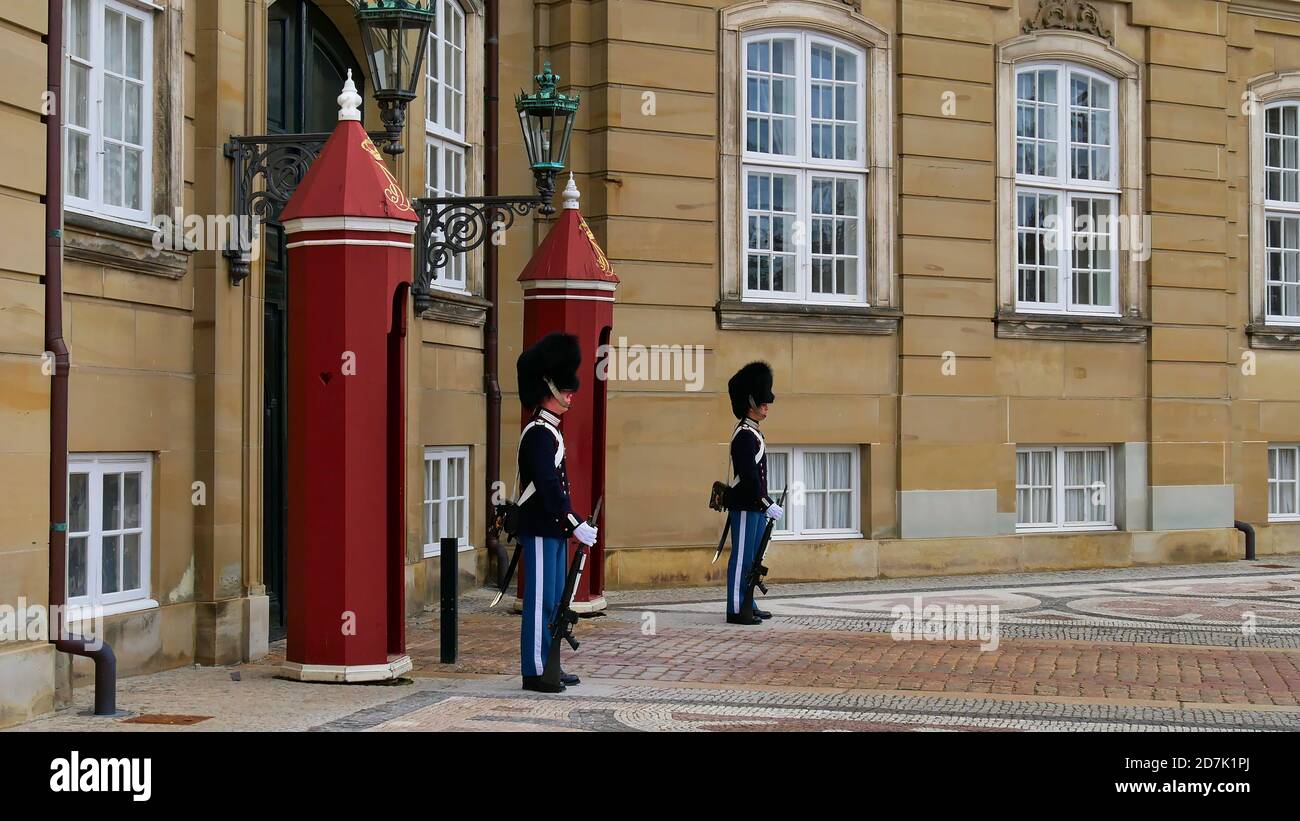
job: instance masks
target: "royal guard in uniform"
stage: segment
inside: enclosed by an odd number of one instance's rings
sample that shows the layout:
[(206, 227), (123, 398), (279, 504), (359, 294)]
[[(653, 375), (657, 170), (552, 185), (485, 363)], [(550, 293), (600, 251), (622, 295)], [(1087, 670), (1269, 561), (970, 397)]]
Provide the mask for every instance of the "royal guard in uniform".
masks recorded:
[(749, 582), (752, 567), (768, 521), (782, 519), (783, 509), (770, 498), (767, 483), (767, 464), (764, 437), (758, 426), (767, 418), (770, 404), (774, 401), (772, 368), (764, 362), (753, 362), (740, 369), (727, 383), (733, 413), (739, 421), (731, 436), (730, 453), (735, 479), (727, 494), (726, 506), (729, 511), (732, 547), (728, 568), (727, 622), (733, 624), (756, 625), (771, 617), (771, 613), (756, 608), (753, 603), (753, 584)]
[(581, 359), (578, 338), (570, 334), (551, 333), (521, 354), (517, 362), (518, 386), (521, 405), (533, 415), (521, 434), (518, 463), (520, 487), (518, 539), (520, 545), (524, 592), (520, 649), (524, 690), (559, 692), (579, 682), (579, 677), (561, 672), (559, 685), (551, 685), (541, 681), (551, 642), (550, 626), (559, 606), (565, 584), (569, 536), (591, 547), (597, 540), (597, 528), (574, 513), (570, 500), (570, 488), (565, 458), (565, 442), (558, 426), (579, 387), (578, 371)]

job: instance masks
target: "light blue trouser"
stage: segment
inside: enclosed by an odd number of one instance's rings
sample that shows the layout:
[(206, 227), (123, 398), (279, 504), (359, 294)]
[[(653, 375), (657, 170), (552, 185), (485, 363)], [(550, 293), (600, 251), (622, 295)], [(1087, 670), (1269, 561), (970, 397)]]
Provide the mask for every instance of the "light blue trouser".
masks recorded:
[(732, 547), (728, 567), (728, 590), (727, 611), (728, 615), (739, 615), (747, 590), (745, 580), (750, 572), (766, 521), (766, 517), (761, 511), (733, 511), (729, 514), (731, 518)]
[(565, 582), (567, 558), (567, 540), (520, 534), (521, 556), (521, 570), (524, 582), (520, 647), (521, 653), (521, 671), (523, 676), (538, 676), (542, 674), (550, 647), (550, 624), (556, 613)]

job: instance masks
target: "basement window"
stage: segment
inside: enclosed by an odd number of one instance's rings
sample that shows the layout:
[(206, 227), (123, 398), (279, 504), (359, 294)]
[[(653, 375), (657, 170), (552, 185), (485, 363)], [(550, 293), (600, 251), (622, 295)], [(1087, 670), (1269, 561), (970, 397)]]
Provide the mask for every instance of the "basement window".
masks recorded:
[(440, 555), (441, 538), (457, 538), (458, 551), (472, 550), (469, 540), (469, 447), (454, 447), (431, 447), (425, 449), (423, 510), (424, 556), (428, 558)]
[(1300, 445), (1271, 445), (1268, 452), (1269, 468), (1268, 480), (1269, 500), (1269, 521), (1285, 522), (1290, 521), (1300, 521), (1300, 474), (1297, 469), (1300, 464)]
[(859, 486), (858, 449), (853, 446), (770, 446), (766, 451), (768, 470), (768, 495), (775, 501), (780, 501), (782, 492), (788, 489), (783, 518), (777, 521), (773, 531), (773, 538), (802, 539), (861, 538), (859, 519)]
[(1018, 448), (1016, 455), (1016, 498), (1017, 532), (1100, 530), (1116, 530), (1114, 510), (1114, 462), (1112, 448), (1092, 446), (1035, 446)]
[(93, 607), (118, 605), (149, 599), (150, 575), (152, 457), (147, 454), (82, 454), (69, 456), (67, 555), (67, 600), (70, 607), (86, 606)]

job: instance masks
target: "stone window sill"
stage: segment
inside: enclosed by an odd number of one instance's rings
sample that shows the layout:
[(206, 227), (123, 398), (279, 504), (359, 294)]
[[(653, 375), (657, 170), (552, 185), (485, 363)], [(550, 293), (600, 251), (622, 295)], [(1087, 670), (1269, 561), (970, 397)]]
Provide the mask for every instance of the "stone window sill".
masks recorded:
[(719, 328), (726, 330), (746, 330), (870, 334), (886, 335), (897, 332), (902, 314), (897, 309), (862, 306), (816, 305), (755, 302), (736, 300), (721, 300), (716, 306)]
[(490, 301), (479, 296), (467, 293), (461, 293), (435, 288), (429, 288), (429, 304), (419, 313), (422, 319), (442, 321), (476, 327), (483, 327), (486, 323), (487, 310), (492, 306)]
[(154, 231), (151, 227), (138, 226), (74, 211), (65, 211), (64, 250), (66, 258), (114, 268), (135, 273), (148, 274), (173, 279), (183, 278), (188, 270), (189, 249), (180, 251), (166, 249), (160, 250), (154, 248)]
[(1104, 317), (1000, 312), (996, 318), (996, 336), (1000, 338), (1132, 343), (1144, 343), (1147, 339), (1151, 324), (1149, 320), (1127, 317)]
[(1249, 324), (1246, 329), (1250, 347), (1260, 349), (1293, 350), (1300, 350), (1300, 326), (1257, 324)]

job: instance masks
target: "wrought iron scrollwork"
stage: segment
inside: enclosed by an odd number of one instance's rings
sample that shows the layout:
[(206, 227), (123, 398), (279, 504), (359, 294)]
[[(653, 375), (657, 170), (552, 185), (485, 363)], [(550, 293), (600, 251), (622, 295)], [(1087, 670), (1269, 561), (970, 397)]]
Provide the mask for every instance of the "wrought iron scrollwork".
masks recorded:
[(414, 297), (416, 312), (422, 312), (430, 305), (433, 285), (439, 270), (447, 266), (453, 257), (476, 249), (495, 234), (509, 230), (517, 217), (524, 216), (535, 210), (546, 210), (551, 198), (539, 194), (527, 197), (512, 196), (420, 198), (413, 201), (419, 221), (416, 238)]
[[(233, 160), (232, 179), (233, 214), (238, 235), (232, 247), (226, 249), (223, 254), (229, 259), (232, 282), (237, 285), (248, 275), (253, 244), (260, 240), (256, 226), (262, 222), (278, 222), (279, 216), (328, 139), (329, 133), (245, 136), (233, 137), (224, 147), (225, 156)], [(387, 132), (376, 132), (371, 135), (377, 146), (387, 141)]]
[[(281, 213), (330, 135), (316, 134), (268, 135), (234, 137), (225, 147), (225, 155), (233, 161), (232, 197), (238, 235), (234, 244), (223, 253), (229, 259), (232, 282), (238, 285), (249, 273), (252, 248), (260, 238), (256, 226), (263, 222), (278, 223)], [(416, 238), (414, 297), (417, 311), (423, 311), (430, 303), (437, 272), (448, 265), (454, 256), (476, 249), (498, 232), (509, 230), (516, 218), (540, 209), (544, 214), (551, 210), (549, 194), (527, 196), (417, 198), (413, 202), (419, 221)], [(377, 146), (387, 142), (387, 132), (372, 132), (370, 136)]]

